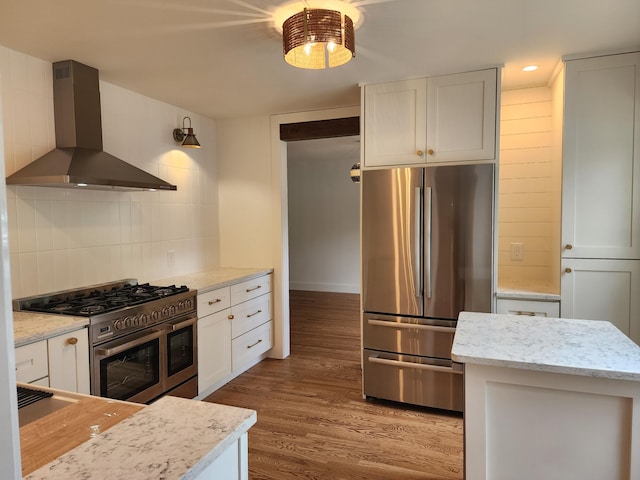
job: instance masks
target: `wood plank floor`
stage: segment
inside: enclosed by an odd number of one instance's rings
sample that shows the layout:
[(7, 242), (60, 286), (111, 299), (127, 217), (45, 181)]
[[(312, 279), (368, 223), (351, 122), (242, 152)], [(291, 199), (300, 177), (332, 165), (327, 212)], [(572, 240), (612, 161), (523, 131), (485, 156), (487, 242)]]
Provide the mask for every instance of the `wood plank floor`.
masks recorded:
[(249, 468), (251, 480), (278, 480), (301, 479), (328, 480), (436, 480), (462, 479), (463, 465), (462, 449), (463, 431), (461, 416), (422, 408), (409, 408), (395, 404), (362, 399), (361, 388), (359, 321), (359, 295), (291, 291), (291, 356), (284, 360), (265, 360), (209, 396), (207, 401), (249, 408), (257, 411), (257, 423), (249, 432)]

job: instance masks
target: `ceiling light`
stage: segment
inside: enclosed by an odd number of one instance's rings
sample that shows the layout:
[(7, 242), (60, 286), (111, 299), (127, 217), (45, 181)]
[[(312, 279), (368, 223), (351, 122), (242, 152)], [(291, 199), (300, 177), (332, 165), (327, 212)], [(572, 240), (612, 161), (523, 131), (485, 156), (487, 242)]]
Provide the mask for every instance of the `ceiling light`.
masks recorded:
[(319, 69), (330, 68), (342, 65), (350, 61), (355, 55), (354, 22), (349, 16), (337, 10), (332, 10), (316, 8), (304, 8), (301, 12), (295, 13), (285, 20), (282, 25), (283, 35), (283, 51), (285, 61), (295, 67), (307, 69)]
[[(173, 138), (175, 142), (180, 143), (182, 147), (189, 148), (202, 148), (195, 136), (191, 127), (191, 121), (190, 117), (183, 117), (183, 128), (175, 128), (173, 131)], [(185, 122), (188, 118), (189, 122), (189, 127), (185, 127)]]
[(525, 72), (530, 72), (534, 71), (538, 69), (538, 66), (536, 65), (530, 65), (523, 67), (522, 71), (523, 70)]

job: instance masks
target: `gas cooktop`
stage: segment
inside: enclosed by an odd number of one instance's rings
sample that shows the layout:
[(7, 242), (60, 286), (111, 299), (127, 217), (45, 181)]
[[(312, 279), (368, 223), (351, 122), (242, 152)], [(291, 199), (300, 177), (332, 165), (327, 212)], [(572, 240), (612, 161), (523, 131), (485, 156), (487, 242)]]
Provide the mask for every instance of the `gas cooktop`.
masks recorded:
[(187, 286), (154, 286), (147, 283), (138, 285), (135, 279), (78, 290), (73, 290), (19, 300), (19, 310), (47, 313), (89, 317), (114, 311), (127, 307), (138, 305), (171, 296), (180, 293), (189, 291)]

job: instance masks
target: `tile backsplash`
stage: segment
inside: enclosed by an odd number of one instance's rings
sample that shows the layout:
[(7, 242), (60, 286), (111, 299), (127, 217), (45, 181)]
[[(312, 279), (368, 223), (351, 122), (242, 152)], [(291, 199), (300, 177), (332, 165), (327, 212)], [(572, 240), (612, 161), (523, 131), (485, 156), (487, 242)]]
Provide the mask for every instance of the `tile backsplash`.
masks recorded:
[[(219, 266), (217, 167), (215, 140), (215, 121), (101, 81), (100, 83), (104, 150), (177, 186), (177, 192), (127, 192), (12, 186), (7, 187), (7, 201), (12, 288), (14, 298), (99, 283), (122, 278), (135, 278), (146, 281)], [(9, 175), (55, 147), (51, 63), (0, 46), (0, 99), (2, 106), (5, 175)], [(171, 135), (173, 128), (180, 127), (184, 116), (191, 117), (194, 130), (204, 148), (184, 150), (175, 145)]]

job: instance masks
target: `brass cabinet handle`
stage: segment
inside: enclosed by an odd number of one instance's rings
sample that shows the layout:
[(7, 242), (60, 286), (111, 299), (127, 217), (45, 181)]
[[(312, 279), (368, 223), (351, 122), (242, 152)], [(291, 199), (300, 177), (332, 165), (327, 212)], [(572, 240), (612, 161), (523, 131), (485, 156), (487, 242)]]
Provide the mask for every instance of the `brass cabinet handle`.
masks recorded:
[(424, 154), (425, 153), (421, 150), (419, 150), (415, 153), (419, 156), (422, 157)]
[(567, 244), (565, 247), (566, 250), (570, 250), (574, 247), (570, 244)]
[(209, 305), (213, 305), (222, 301), (221, 299), (217, 299), (214, 301), (209, 301), (208, 303)]
[(430, 149), (426, 152), (430, 155), (434, 155), (434, 150), (432, 149)]
[(247, 318), (249, 318), (258, 314), (262, 313), (262, 309), (261, 311), (260, 309), (255, 312), (251, 314), (246, 314)]
[(566, 268), (565, 269), (565, 273), (572, 273), (572, 269), (568, 267)]
[(78, 339), (74, 337), (70, 337), (72, 338), (67, 339), (67, 344), (72, 345), (76, 345), (78, 343)]
[(259, 339), (259, 340), (251, 345), (249, 345), (248, 344), (247, 349), (249, 349), (257, 345), (262, 342), (262, 339)]
[(262, 288), (262, 286), (260, 285), (257, 286), (252, 288), (246, 289), (247, 294), (248, 293), (255, 290)]
[(228, 314), (228, 319), (231, 320), (233, 320), (234, 319), (234, 315), (230, 314), (229, 316)]

